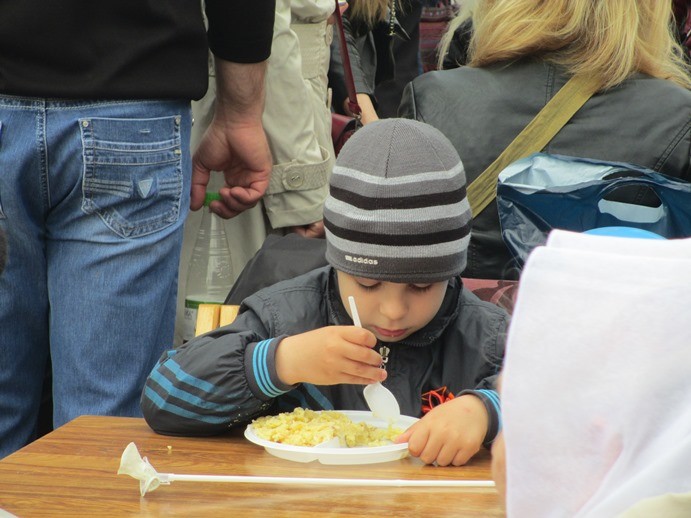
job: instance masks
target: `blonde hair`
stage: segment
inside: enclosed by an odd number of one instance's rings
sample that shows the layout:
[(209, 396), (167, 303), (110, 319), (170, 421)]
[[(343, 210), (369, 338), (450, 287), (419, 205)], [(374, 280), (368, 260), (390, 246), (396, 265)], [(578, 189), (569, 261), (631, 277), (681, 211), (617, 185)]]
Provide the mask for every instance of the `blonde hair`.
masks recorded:
[(366, 22), (369, 27), (373, 27), (378, 22), (387, 20), (389, 10), (390, 0), (350, 0), (348, 3), (349, 16), (354, 19), (358, 19)]
[(447, 52), (455, 30), (465, 21), (470, 19), (473, 27), (468, 54), (468, 66), (480, 67), (503, 61), (509, 61), (528, 56), (539, 56), (546, 60), (565, 67), (572, 74), (594, 75), (600, 78), (604, 89), (615, 86), (637, 72), (670, 81), (691, 90), (691, 77), (680, 46), (675, 37), (671, 2), (667, 0), (465, 0), (460, 13), (451, 23), (440, 44), (440, 65)]

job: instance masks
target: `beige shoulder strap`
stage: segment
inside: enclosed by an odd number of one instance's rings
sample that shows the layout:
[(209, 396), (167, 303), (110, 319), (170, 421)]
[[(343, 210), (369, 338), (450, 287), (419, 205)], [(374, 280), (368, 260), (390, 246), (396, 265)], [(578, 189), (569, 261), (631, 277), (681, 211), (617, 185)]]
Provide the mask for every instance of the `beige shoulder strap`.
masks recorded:
[(543, 149), (580, 108), (599, 88), (600, 83), (597, 79), (578, 76), (573, 76), (554, 96), (489, 167), (468, 186), (467, 194), (474, 218), (490, 204), (496, 195), (496, 186), (499, 173), (511, 163)]

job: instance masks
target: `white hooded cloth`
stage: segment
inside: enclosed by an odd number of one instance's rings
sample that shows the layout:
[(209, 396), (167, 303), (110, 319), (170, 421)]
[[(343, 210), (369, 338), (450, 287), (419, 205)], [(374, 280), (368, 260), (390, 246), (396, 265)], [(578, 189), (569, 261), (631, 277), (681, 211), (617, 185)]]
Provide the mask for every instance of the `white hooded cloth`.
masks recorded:
[(509, 517), (614, 517), (645, 498), (668, 493), (691, 492), (691, 239), (670, 241), (594, 236), (554, 230), (546, 246), (532, 252), (523, 273), (508, 339), (502, 393), (507, 470), (507, 511)]

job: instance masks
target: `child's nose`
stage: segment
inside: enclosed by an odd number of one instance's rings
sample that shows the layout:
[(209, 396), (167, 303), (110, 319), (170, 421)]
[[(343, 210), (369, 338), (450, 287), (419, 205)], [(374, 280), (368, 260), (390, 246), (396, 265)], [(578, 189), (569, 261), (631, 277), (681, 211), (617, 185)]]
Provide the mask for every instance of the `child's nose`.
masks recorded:
[(400, 320), (407, 314), (407, 306), (404, 300), (400, 297), (387, 297), (380, 305), (380, 311), (383, 316), (392, 321)]

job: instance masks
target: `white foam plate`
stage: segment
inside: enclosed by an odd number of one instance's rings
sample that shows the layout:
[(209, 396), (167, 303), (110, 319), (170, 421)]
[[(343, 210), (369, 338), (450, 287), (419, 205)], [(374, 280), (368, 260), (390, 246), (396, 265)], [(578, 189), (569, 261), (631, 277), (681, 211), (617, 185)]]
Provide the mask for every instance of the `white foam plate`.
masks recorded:
[[(316, 460), (323, 464), (336, 465), (370, 464), (393, 461), (404, 458), (409, 455), (407, 443), (370, 447), (328, 447), (318, 446), (314, 447), (296, 446), (269, 441), (258, 437), (250, 424), (246, 429), (244, 435), (250, 441), (265, 448), (267, 452), (277, 457), (287, 460), (306, 463)], [(354, 422), (365, 422), (375, 427), (388, 428), (388, 422), (378, 418), (373, 418), (371, 411), (338, 411), (350, 418)], [(402, 415), (392, 426), (405, 430), (416, 422), (417, 418)]]

